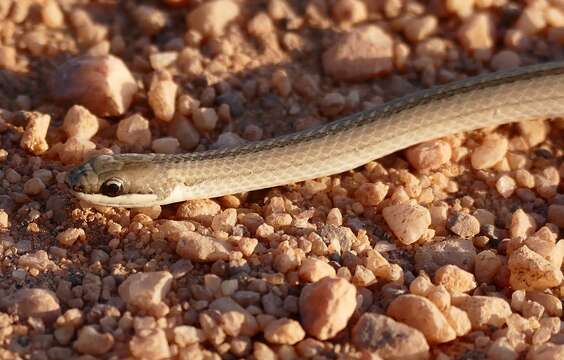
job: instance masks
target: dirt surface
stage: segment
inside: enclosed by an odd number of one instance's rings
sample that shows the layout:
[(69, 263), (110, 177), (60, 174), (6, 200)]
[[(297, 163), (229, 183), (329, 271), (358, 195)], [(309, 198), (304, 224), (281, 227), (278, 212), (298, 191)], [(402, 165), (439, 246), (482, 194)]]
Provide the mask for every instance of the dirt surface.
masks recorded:
[(0, 359), (216, 359), (220, 358), (291, 359), (564, 359), (564, 328), (562, 324), (564, 229), (564, 120), (540, 119), (434, 140), (380, 159), (354, 171), (274, 189), (136, 210), (90, 206), (75, 199), (64, 185), (65, 171), (95, 154), (129, 152), (179, 153), (232, 146), (309, 128), (421, 89), (493, 71), (561, 59), (564, 52), (564, 2), (559, 0), (508, 1), (504, 0), (384, 0), (240, 1), (0, 0)]

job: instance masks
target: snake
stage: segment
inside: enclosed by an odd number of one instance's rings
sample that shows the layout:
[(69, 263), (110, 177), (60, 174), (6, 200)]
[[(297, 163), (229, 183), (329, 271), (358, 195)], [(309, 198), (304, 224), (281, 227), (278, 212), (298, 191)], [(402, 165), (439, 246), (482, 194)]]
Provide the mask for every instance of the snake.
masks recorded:
[(190, 200), (206, 199), (276, 187), (347, 172), (388, 155), (415, 145), (454, 134), (516, 122), (538, 119), (554, 119), (564, 116), (564, 60), (523, 66), (507, 70), (490, 72), (412, 92), (379, 105), (315, 127), (276, 137), (227, 148), (199, 151), (180, 154), (128, 153), (95, 156), (68, 171), (65, 180), (71, 192), (78, 198), (94, 205), (131, 208), (165, 205)]

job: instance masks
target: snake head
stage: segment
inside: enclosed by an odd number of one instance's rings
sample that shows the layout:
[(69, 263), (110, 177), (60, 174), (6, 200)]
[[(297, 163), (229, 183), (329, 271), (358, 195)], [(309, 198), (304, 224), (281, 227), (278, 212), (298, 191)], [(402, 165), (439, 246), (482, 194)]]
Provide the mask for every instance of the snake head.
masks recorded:
[(143, 171), (143, 163), (140, 157), (135, 154), (126, 154), (122, 155), (99, 155), (72, 169), (68, 173), (65, 180), (66, 184), (75, 196), (90, 203), (107, 206), (126, 207), (140, 207), (149, 206), (156, 203), (159, 197), (155, 191), (143, 181), (143, 177), (148, 176)]

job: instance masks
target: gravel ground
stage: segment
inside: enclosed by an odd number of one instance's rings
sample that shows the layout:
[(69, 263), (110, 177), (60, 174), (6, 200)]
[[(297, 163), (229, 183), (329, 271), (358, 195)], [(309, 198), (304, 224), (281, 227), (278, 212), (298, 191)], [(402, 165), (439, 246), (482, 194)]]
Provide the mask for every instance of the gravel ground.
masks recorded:
[(0, 359), (298, 359), (564, 359), (564, 328), (562, 322), (564, 231), (564, 120), (542, 119), (451, 136), (421, 144), (343, 174), (262, 191), (134, 210), (94, 207), (79, 202), (67, 192), (63, 181), (66, 170), (94, 154), (128, 152), (178, 153), (224, 147), (272, 137), (321, 124), (414, 91), (482, 73), (564, 58), (564, 1), (560, 0), (310, 0), (208, 0), (124, 1), (112, 0), (0, 0)]

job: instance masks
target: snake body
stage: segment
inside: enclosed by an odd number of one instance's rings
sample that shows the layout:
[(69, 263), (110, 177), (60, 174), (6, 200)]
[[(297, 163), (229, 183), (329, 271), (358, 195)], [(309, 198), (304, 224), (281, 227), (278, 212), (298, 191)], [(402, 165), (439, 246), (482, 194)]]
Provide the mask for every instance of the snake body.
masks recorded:
[(372, 109), (353, 114), (319, 127), (267, 140), (247, 144), (231, 148), (183, 154), (132, 154), (100, 155), (69, 171), (66, 182), (77, 197), (98, 205), (125, 207), (141, 207), (166, 204), (191, 199), (209, 198), (283, 185), (347, 171), (394, 152), (422, 142), (456, 133), (518, 121), (564, 116), (564, 61), (528, 66), (502, 72), (491, 73), (416, 92)]

